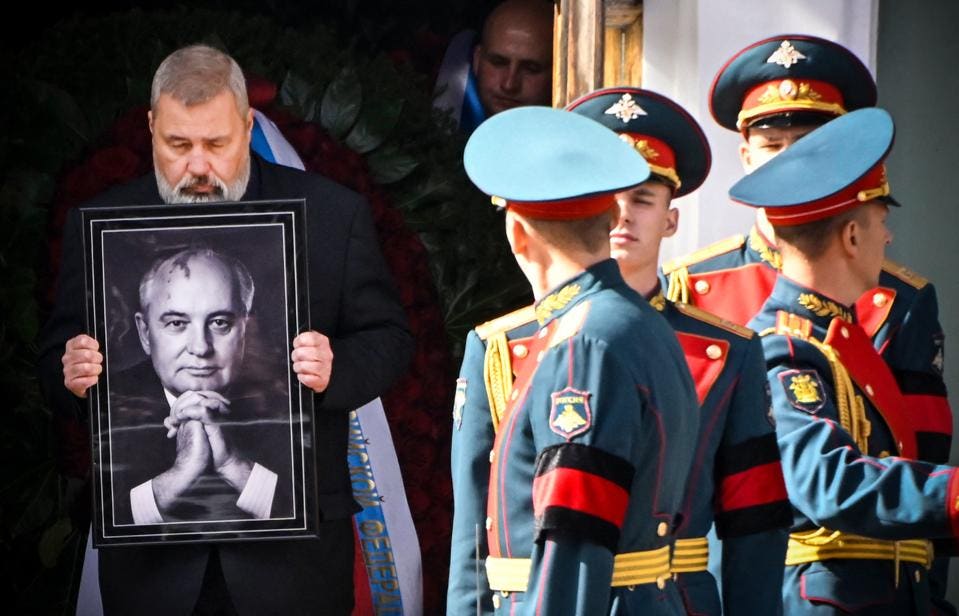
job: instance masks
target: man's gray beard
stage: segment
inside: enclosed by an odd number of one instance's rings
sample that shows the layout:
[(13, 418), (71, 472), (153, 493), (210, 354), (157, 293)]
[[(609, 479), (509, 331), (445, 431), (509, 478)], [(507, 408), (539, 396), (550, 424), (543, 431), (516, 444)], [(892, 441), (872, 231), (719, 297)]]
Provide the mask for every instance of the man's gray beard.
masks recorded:
[[(238, 201), (245, 195), (250, 173), (250, 157), (247, 156), (235, 181), (229, 185), (213, 174), (198, 177), (186, 174), (176, 186), (172, 186), (166, 179), (157, 165), (154, 156), (154, 169), (159, 193), (165, 204), (189, 204), (225, 201)], [(213, 192), (201, 194), (184, 192), (184, 188), (197, 184), (211, 184), (216, 187)]]

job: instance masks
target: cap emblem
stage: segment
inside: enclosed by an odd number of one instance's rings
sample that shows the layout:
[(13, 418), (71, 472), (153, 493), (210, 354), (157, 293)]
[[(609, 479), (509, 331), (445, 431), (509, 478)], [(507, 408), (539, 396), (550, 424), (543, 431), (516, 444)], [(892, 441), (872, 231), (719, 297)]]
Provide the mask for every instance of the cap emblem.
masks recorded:
[(624, 124), (639, 117), (648, 114), (633, 99), (629, 93), (624, 93), (620, 99), (605, 111), (605, 114), (614, 116), (622, 120)]
[(778, 87), (774, 85), (770, 84), (759, 98), (759, 103), (764, 104), (776, 103), (786, 101), (804, 100), (813, 101), (820, 101), (822, 97), (820, 93), (812, 89), (811, 84), (802, 82), (797, 85), (796, 82), (787, 79), (781, 82)]
[(648, 140), (638, 140), (627, 134), (622, 133), (618, 136), (624, 141), (633, 147), (648, 161), (654, 160), (660, 156), (660, 153), (649, 144)]
[(767, 63), (773, 63), (778, 64), (788, 69), (793, 65), (806, 58), (806, 56), (796, 50), (788, 40), (784, 40), (772, 55), (767, 59)]

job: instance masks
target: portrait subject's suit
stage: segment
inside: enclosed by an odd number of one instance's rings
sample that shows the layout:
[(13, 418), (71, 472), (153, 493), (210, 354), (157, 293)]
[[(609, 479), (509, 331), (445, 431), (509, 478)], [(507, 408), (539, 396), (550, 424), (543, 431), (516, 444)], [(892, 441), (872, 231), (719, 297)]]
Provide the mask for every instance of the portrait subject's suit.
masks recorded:
[[(310, 321), (299, 324), (301, 330), (311, 328), (329, 336), (334, 357), (330, 384), (324, 393), (315, 395), (315, 457), (320, 515), (320, 540), (264, 541), (239, 543), (111, 548), (100, 550), (100, 583), (106, 612), (121, 614), (189, 614), (195, 605), (210, 553), (217, 549), (232, 600), (240, 614), (348, 613), (352, 603), (353, 538), (350, 517), (357, 508), (353, 500), (346, 459), (349, 412), (381, 394), (405, 369), (412, 352), (412, 340), (390, 276), (380, 252), (368, 205), (360, 196), (324, 178), (268, 163), (251, 153), (251, 175), (243, 201), (306, 198)], [(55, 413), (86, 416), (85, 401), (75, 397), (64, 387), (61, 360), (66, 340), (86, 331), (82, 244), (79, 212), (72, 210), (65, 223), (62, 262), (55, 307), (40, 336), (40, 377), (43, 390)], [(86, 205), (95, 206), (155, 205), (162, 202), (152, 174), (111, 190)]]
[[(112, 510), (105, 514), (115, 524), (132, 524), (137, 522), (131, 510), (131, 490), (170, 469), (176, 457), (177, 438), (168, 438), (164, 420), (170, 413), (170, 405), (151, 362), (147, 360), (111, 375), (109, 385), (110, 434), (102, 433), (100, 442), (109, 450), (102, 453), (113, 490), (113, 498), (104, 505)], [(265, 380), (257, 379), (248, 372), (236, 377), (234, 385), (220, 392), (229, 402), (229, 412), (221, 416), (224, 441), (241, 457), (277, 475), (269, 518), (280, 518), (293, 516), (291, 437), (288, 398)], [(163, 517), (164, 522), (239, 520), (254, 518), (250, 513), (237, 506), (238, 492), (209, 468)]]

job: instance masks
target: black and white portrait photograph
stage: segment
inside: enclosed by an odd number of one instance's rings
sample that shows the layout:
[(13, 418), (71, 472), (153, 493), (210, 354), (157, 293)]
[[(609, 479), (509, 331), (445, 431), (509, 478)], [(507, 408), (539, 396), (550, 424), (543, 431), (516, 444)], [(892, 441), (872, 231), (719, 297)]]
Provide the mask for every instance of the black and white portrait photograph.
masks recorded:
[(97, 539), (104, 544), (158, 540), (211, 540), (309, 533), (311, 501), (304, 470), (310, 441), (309, 405), (303, 403), (288, 357), (297, 327), (306, 314), (299, 313), (296, 252), (295, 207), (287, 205), (276, 212), (241, 211), (249, 206), (192, 207), (188, 216), (169, 208), (123, 208), (123, 213), (101, 209), (86, 211), (89, 320), (104, 342), (105, 374), (92, 398)]

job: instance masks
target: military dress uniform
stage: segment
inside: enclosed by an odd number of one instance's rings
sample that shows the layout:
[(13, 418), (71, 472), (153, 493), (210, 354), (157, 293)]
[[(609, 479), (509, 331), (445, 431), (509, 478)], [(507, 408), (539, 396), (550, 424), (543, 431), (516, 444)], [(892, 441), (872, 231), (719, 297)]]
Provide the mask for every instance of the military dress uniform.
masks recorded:
[[(742, 131), (750, 127), (814, 125), (850, 111), (876, 104), (876, 86), (868, 70), (854, 54), (836, 43), (807, 35), (783, 35), (762, 40), (740, 51), (717, 73), (710, 92), (710, 110), (715, 120), (726, 129)], [(877, 287), (862, 295), (855, 307), (859, 321), (894, 374), (919, 431), (919, 459), (940, 463), (948, 461), (954, 421), (942, 375), (944, 342), (934, 285), (902, 265), (886, 260)], [(688, 302), (743, 326), (755, 316), (771, 292), (782, 260), (773, 242), (754, 224), (748, 233), (720, 240), (695, 252), (664, 263), (662, 271), (669, 281), (667, 295), (672, 300)], [(942, 610), (955, 613), (944, 597), (947, 560), (937, 563), (937, 604)], [(959, 555), (956, 545), (941, 545), (940, 555)]]
[[(875, 105), (877, 97), (875, 82), (865, 65), (849, 50), (831, 41), (806, 35), (793, 34), (777, 36), (759, 41), (738, 52), (717, 73), (710, 88), (709, 109), (716, 122), (727, 129), (745, 133), (748, 129), (781, 126), (815, 126), (849, 111)], [(690, 303), (744, 326), (759, 310), (773, 288), (781, 260), (771, 241), (754, 225), (748, 234), (726, 238), (692, 253), (663, 263), (663, 272), (669, 279), (667, 295), (670, 299)]]
[(468, 334), (462, 364), (456, 383), (452, 422), (451, 467), (455, 502), (451, 543), (451, 561), (447, 600), (447, 614), (476, 614), (478, 604), (480, 613), (488, 614), (493, 612), (492, 594), (485, 573), (485, 559), (488, 554), (485, 525), (488, 487), (494, 436), (511, 390), (517, 364), (528, 358), (532, 336), (538, 327), (533, 306), (529, 306), (478, 326)]
[[(722, 127), (739, 131), (752, 127), (815, 124), (850, 111), (876, 104), (876, 88), (868, 69), (847, 49), (830, 41), (805, 35), (783, 35), (759, 41), (738, 53), (718, 72), (711, 87), (710, 112)], [(860, 322), (892, 369), (923, 429), (921, 459), (944, 463), (950, 451), (953, 421), (942, 377), (944, 336), (939, 322), (935, 287), (928, 281), (898, 263), (886, 261), (877, 287), (862, 295), (856, 306)], [(667, 298), (690, 303), (741, 325), (746, 324), (758, 311), (772, 290), (782, 260), (773, 242), (754, 224), (748, 234), (723, 239), (691, 254), (665, 262), (662, 273), (669, 279)]]
[[(787, 553), (783, 600), (786, 614), (931, 614), (930, 573), (934, 553), (930, 539), (953, 539), (959, 531), (959, 468), (918, 461), (920, 425), (905, 402), (895, 377), (857, 321), (855, 307), (843, 304), (781, 275), (763, 309), (748, 325), (762, 334), (784, 474), (794, 516)], [(843, 212), (874, 199), (891, 201), (882, 163), (893, 141), (892, 121), (882, 109), (862, 109), (824, 125), (734, 186), (729, 195), (736, 201), (765, 209), (772, 225), (810, 222)]]
[[(688, 614), (775, 614), (781, 612), (781, 588), (786, 537), (791, 515), (781, 471), (771, 414), (760, 341), (750, 330), (686, 304), (666, 301), (662, 293), (656, 293), (649, 302), (664, 316), (676, 334), (695, 384), (700, 408), (700, 427), (671, 564)], [(567, 109), (595, 120), (614, 131), (644, 155), (656, 180), (673, 188), (674, 197), (685, 196), (700, 186), (709, 172), (710, 158), (708, 143), (696, 121), (676, 103), (654, 92), (632, 87), (615, 87), (592, 92), (571, 103)], [(714, 522), (722, 542), (722, 598), (718, 592), (716, 580), (707, 569), (708, 547), (706, 536)]]
[[(887, 259), (884, 263), (878, 286), (862, 295), (855, 305), (859, 322), (892, 370), (920, 429), (920, 459), (940, 463), (948, 462), (954, 423), (943, 378), (944, 333), (938, 318), (937, 295), (933, 284), (907, 267)], [(668, 281), (667, 296), (690, 303), (739, 324), (746, 324), (754, 317), (770, 294), (781, 266), (781, 255), (772, 242), (754, 225), (747, 236), (738, 235), (718, 242), (689, 255), (664, 263), (663, 272)]]
[[(495, 613), (681, 614), (684, 610), (669, 569), (670, 546), (692, 454), (688, 446), (698, 427), (695, 392), (678, 343), (661, 316), (624, 282), (615, 261), (604, 258), (559, 285), (535, 303), (536, 329), (515, 378), (492, 447), (485, 526), (488, 551), (485, 568)], [(464, 153), (464, 165), (474, 183), (506, 208), (527, 219), (567, 220), (603, 215), (614, 206), (614, 193), (639, 184), (649, 176), (644, 159), (605, 129), (582, 117), (556, 110), (526, 107), (497, 114), (474, 132)]]
[[(767, 613), (781, 603), (780, 592), (787, 528), (792, 520), (781, 472), (759, 338), (752, 331), (690, 306), (668, 302), (659, 292), (649, 301), (665, 318), (676, 333), (695, 385), (700, 411), (700, 432), (670, 564), (688, 614), (723, 614), (715, 579), (707, 572), (708, 548), (705, 537), (715, 520), (722, 540), (723, 588), (722, 604), (728, 613)], [(478, 602), (483, 613), (492, 612), (492, 595), (481, 569), (488, 550), (483, 529), (493, 440), (516, 374), (527, 357), (536, 327), (535, 310), (531, 305), (479, 326), (469, 334), (454, 400), (452, 462), (456, 506), (453, 527), (451, 567), (447, 606), (449, 614), (474, 613)]]

